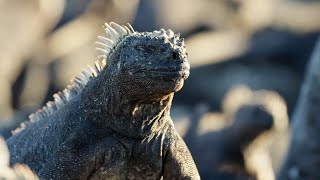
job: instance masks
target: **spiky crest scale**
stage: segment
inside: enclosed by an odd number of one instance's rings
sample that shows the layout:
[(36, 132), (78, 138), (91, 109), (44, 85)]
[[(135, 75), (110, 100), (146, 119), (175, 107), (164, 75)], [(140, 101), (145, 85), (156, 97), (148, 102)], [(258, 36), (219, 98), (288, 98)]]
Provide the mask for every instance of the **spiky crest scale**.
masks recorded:
[[(98, 76), (102, 70), (106, 67), (109, 54), (113, 52), (113, 50), (125, 37), (129, 35), (133, 35), (136, 33), (133, 28), (128, 22), (126, 26), (124, 25), (121, 26), (113, 22), (105, 23), (104, 29), (108, 37), (98, 36), (98, 39), (103, 42), (96, 42), (96, 44), (100, 46), (95, 49), (102, 54), (97, 55), (97, 59), (94, 64), (94, 68), (88, 65), (88, 67), (83, 69), (80, 74), (76, 76), (70, 81), (71, 83), (63, 90), (53, 95), (55, 101), (50, 101), (44, 106), (40, 109), (33, 113), (29, 115), (29, 121), (21, 123), (19, 128), (15, 129), (12, 133), (13, 135), (18, 133), (24, 129), (30, 124), (34, 122), (39, 121), (51, 115), (56, 111), (60, 109), (69, 101), (77, 95), (80, 94), (90, 79)], [(180, 35), (175, 33), (169, 28), (166, 32), (163, 28), (158, 31), (154, 31), (150, 34), (152, 38), (157, 37), (165, 37), (171, 42), (175, 44), (178, 39)], [(180, 43), (184, 44), (184, 40), (180, 38)]]

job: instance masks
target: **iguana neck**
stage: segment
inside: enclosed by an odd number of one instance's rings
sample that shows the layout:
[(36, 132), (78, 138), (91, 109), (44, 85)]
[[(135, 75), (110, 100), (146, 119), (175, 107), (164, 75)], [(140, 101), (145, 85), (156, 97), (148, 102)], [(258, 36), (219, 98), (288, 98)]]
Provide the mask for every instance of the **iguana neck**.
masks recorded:
[(142, 138), (149, 135), (153, 133), (159, 132), (167, 123), (169, 117), (169, 113), (173, 96), (172, 94), (166, 98), (168, 99), (163, 99), (158, 101), (152, 102), (147, 102), (131, 101), (119, 103), (119, 106), (117, 106), (108, 112), (112, 117), (112, 121), (114, 122), (114, 127), (112, 127), (122, 134), (132, 137), (137, 138)]
[(173, 93), (150, 102), (147, 97), (145, 100), (141, 99), (128, 99), (127, 93), (122, 92), (122, 90), (118, 88), (119, 86), (114, 85), (110, 78), (107, 80), (103, 80), (103, 76), (99, 76), (90, 80), (81, 94), (81, 99), (84, 99), (83, 103), (85, 114), (85, 119), (92, 122), (96, 127), (103, 128), (107, 128), (115, 131), (115, 132), (127, 137), (134, 138), (143, 138), (148, 136), (153, 133), (160, 131), (167, 123), (169, 119), (171, 105), (173, 97)]

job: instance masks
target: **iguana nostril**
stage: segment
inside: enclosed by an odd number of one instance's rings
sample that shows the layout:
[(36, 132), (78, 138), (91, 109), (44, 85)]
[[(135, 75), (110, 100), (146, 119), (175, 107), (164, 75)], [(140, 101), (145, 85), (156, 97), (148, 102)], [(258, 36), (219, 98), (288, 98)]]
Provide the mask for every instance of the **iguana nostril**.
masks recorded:
[(167, 49), (168, 48), (164, 45), (160, 45), (160, 50), (163, 54)]
[(173, 60), (174, 59), (178, 59), (179, 55), (177, 52), (173, 52), (172, 55)]

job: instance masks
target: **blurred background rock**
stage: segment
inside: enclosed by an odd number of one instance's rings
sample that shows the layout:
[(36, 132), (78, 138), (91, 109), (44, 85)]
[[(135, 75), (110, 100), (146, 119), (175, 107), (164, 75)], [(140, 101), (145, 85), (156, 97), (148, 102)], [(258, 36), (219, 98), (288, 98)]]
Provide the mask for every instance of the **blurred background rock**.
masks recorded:
[[(130, 22), (137, 31), (150, 31), (161, 28), (170, 29), (181, 34), (186, 39), (191, 67), (191, 74), (182, 91), (176, 94), (172, 113), (178, 130), (183, 134), (187, 132), (191, 121), (197, 116), (205, 119), (200, 126), (212, 132), (218, 131), (226, 127), (230, 118), (238, 108), (239, 101), (256, 95), (251, 94), (259, 89), (269, 93), (259, 93), (266, 101), (275, 102), (268, 105), (275, 122), (279, 124), (276, 135), (285, 138), (286, 135), (278, 135), (288, 130), (288, 120), (294, 108), (307, 62), (315, 43), (317, 37), (320, 33), (320, 0), (156, 0), (9, 0), (0, 0), (0, 130), (5, 139), (10, 135), (10, 131), (16, 127), (22, 121), (26, 120), (29, 113), (33, 112), (52, 98), (53, 93), (63, 89), (68, 84), (70, 79), (81, 71), (87, 64), (92, 65), (95, 60), (94, 42), (97, 35), (104, 34), (102, 27), (104, 22), (114, 21), (120, 24)], [(264, 143), (253, 150), (246, 151), (245, 156), (259, 152), (263, 152), (261, 156), (255, 155), (250, 156), (260, 158), (270, 170), (271, 176), (277, 169), (278, 163), (272, 161), (268, 158), (282, 150), (272, 148), (281, 146), (272, 146), (272, 136), (267, 136), (266, 140), (257, 140), (253, 144)], [(205, 104), (207, 111), (201, 111), (197, 110), (198, 104)], [(255, 172), (260, 180), (266, 176)], [(227, 92), (237, 92), (230, 97)], [(258, 161), (251, 157), (250, 163)], [(237, 86), (242, 84), (242, 90)]]

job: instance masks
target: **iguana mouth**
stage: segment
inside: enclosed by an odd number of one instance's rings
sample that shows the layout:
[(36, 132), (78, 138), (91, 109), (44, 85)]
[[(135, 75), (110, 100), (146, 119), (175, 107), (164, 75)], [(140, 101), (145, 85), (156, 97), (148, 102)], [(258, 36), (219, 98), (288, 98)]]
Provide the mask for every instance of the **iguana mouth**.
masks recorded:
[(174, 80), (180, 78), (187, 79), (190, 73), (189, 74), (189, 70), (173, 71), (160, 71), (154, 70), (156, 71), (148, 70), (141, 70), (137, 71), (130, 73), (132, 75), (139, 78), (143, 78), (150, 77), (158, 79), (170, 80)]
[(180, 79), (179, 78), (187, 79), (190, 73), (189, 68), (190, 70), (189, 64), (187, 63), (181, 63), (183, 64), (179, 66), (165, 67), (148, 67), (140, 68), (137, 70), (133, 71), (129, 71), (129, 74), (139, 78), (143, 78), (150, 77), (157, 79), (170, 80)]
[(182, 70), (178, 71), (148, 71), (152, 77), (158, 78), (169, 79), (169, 80), (179, 78), (187, 79), (187, 78), (189, 75), (189, 71), (187, 70)]

